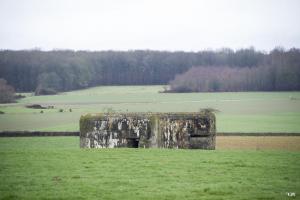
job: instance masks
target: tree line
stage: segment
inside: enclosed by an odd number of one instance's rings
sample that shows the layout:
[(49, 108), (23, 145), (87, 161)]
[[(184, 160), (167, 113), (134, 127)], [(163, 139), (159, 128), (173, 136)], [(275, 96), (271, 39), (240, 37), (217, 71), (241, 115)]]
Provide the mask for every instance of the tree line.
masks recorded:
[[(175, 82), (171, 80), (178, 80), (179, 74), (188, 73), (187, 70), (195, 70), (194, 66), (206, 66), (205, 69), (209, 68), (217, 74), (226, 66), (226, 70), (239, 71), (235, 76), (241, 76), (243, 70), (247, 71), (257, 69), (267, 70), (273, 78), (272, 86), (265, 90), (299, 90), (299, 85), (295, 86), (281, 86), (281, 79), (286, 80), (292, 70), (296, 72), (292, 80), (299, 83), (299, 76), (300, 54), (299, 49), (284, 50), (279, 48), (275, 49), (269, 53), (258, 51), (252, 48), (236, 50), (226, 49), (228, 48), (215, 51), (209, 50), (194, 52), (188, 52), (178, 51), (174, 52), (162, 51), (139, 50), (131, 51), (83, 51), (61, 50), (46, 51), (32, 50), (24, 50), (20, 51), (4, 50), (0, 50), (0, 78), (4, 79), (18, 91), (40, 91), (47, 88), (48, 92), (57, 91), (65, 91), (101, 85), (144, 85), (167, 84), (171, 81), (171, 89)], [(214, 88), (220, 88), (223, 83), (216, 81)], [(248, 85), (248, 90), (255, 90)], [(201, 72), (199, 76), (203, 76)]]
[(174, 80), (170, 81), (169, 88), (167, 88), (166, 92), (225, 92), (248, 91), (300, 91), (300, 51), (296, 49), (293, 49), (287, 52), (276, 50), (272, 51), (265, 62), (257, 66), (238, 68), (240, 67), (218, 66), (203, 66), (193, 67), (184, 73), (176, 76)]

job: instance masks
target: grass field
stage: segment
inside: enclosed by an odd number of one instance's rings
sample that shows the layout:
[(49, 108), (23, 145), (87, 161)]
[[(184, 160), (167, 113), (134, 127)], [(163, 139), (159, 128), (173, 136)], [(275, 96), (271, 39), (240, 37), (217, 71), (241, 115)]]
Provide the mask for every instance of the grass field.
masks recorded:
[(299, 198), (300, 190), (300, 153), (287, 151), (223, 150), (210, 151), (198, 150), (140, 149), (79, 149), (79, 137), (30, 137), (26, 138), (0, 138), (0, 199), (128, 199), (255, 199), (294, 199), (286, 195), (288, 191), (296, 194), (295, 200)]
[[(63, 93), (58, 95), (46, 96), (33, 96), (30, 94), (26, 94), (28, 97), (14, 104), (4, 104), (0, 105), (0, 110), (7, 114), (0, 115), (0, 130), (34, 130), (57, 131), (75, 131), (79, 130), (79, 119), (82, 114), (109, 111), (113, 110), (119, 112), (176, 112), (197, 111), (201, 108), (214, 108), (221, 111), (217, 114), (217, 128), (218, 132), (300, 132), (300, 92), (264, 92), (212, 93), (158, 93), (163, 90), (163, 86), (105, 86)], [(25, 105), (35, 103), (40, 104), (44, 106), (51, 105), (55, 106), (55, 109), (46, 109), (42, 115), (39, 110), (24, 108)], [(59, 109), (65, 109), (62, 113), (58, 112)], [(72, 112), (68, 112), (71, 107)]]

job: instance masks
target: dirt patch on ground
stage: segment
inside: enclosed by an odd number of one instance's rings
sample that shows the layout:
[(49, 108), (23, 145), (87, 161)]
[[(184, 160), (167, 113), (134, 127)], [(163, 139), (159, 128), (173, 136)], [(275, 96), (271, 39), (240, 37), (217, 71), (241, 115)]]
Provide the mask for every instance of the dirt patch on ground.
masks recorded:
[(264, 150), (285, 150), (300, 151), (300, 136), (247, 136), (217, 136), (216, 141), (216, 149), (239, 149)]

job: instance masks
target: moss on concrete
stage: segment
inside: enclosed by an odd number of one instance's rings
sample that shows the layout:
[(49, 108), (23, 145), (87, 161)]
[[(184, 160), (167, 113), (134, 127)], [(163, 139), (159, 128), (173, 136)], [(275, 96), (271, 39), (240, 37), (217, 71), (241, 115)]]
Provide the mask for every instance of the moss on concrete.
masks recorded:
[[(150, 147), (175, 148), (191, 148), (214, 149), (216, 132), (215, 116), (212, 112), (205, 110), (207, 111), (188, 113), (189, 112), (175, 113), (122, 113), (90, 114), (80, 117), (80, 127), (81, 147), (92, 147), (99, 148), (133, 146), (149, 148)], [(197, 144), (197, 140), (200, 144)]]

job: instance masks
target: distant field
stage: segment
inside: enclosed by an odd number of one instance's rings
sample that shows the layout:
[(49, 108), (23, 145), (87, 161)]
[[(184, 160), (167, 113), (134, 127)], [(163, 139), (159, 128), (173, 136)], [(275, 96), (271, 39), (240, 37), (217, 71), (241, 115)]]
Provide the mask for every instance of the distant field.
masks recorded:
[(233, 199), (279, 199), (294, 199), (287, 196), (288, 192), (295, 193), (297, 199), (300, 192), (300, 152), (284, 151), (224, 150), (208, 151), (200, 150), (150, 149), (79, 149), (79, 137), (28, 137), (26, 138), (0, 138), (0, 199), (135, 199)]
[[(33, 96), (30, 94), (26, 94), (28, 97), (15, 104), (0, 104), (0, 110), (7, 114), (0, 115), (0, 130), (34, 130), (57, 131), (75, 131), (79, 130), (79, 119), (82, 114), (89, 113), (112, 111), (123, 112), (176, 112), (197, 111), (201, 108), (214, 108), (221, 111), (217, 114), (217, 132), (300, 132), (300, 92), (264, 92), (210, 93), (158, 93), (163, 90), (163, 86), (105, 86), (83, 90), (68, 92), (50, 96)], [(40, 104), (44, 106), (53, 105), (56, 109), (47, 109), (41, 114), (39, 110), (24, 108), (25, 104), (32, 104), (35, 103)], [(58, 109), (65, 109), (61, 114)], [(72, 112), (68, 111), (71, 107)]]

